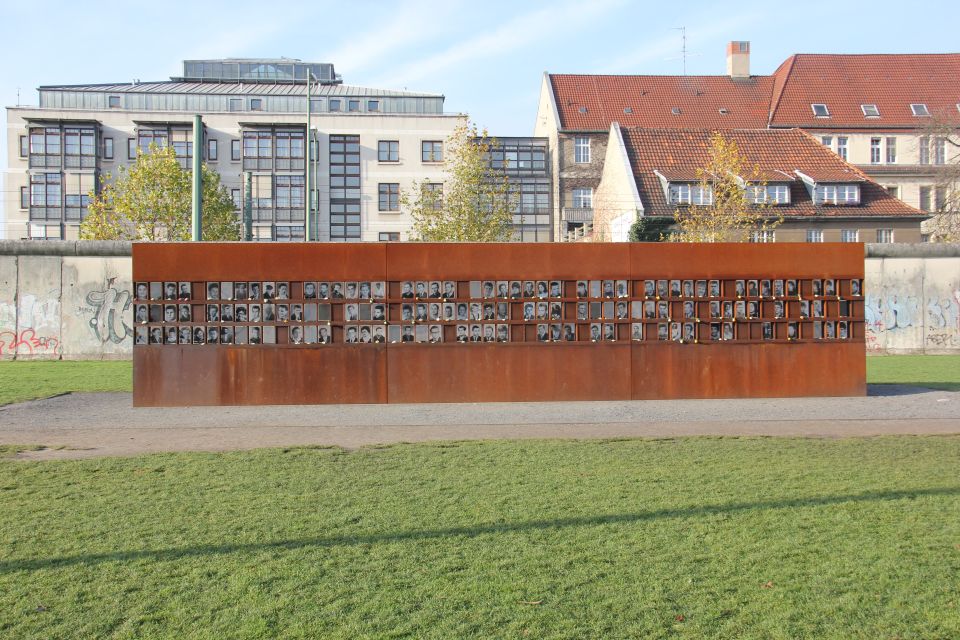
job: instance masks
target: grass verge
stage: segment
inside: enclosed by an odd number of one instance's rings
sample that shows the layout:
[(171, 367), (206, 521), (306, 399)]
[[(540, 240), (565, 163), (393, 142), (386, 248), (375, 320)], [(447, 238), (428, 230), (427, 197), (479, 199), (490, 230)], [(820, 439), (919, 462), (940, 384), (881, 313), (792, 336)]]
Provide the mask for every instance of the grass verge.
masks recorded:
[(960, 355), (900, 355), (896, 356), (872, 356), (867, 358), (867, 379), (869, 383), (885, 383), (910, 385), (954, 391), (960, 391)]
[(405, 445), (357, 450), (297, 449), (36, 463), (0, 461), (0, 636), (20, 638), (557, 638), (960, 638), (956, 577), (960, 572), (960, 437), (898, 437), (842, 440), (728, 439), (699, 438), (615, 441), (484, 442)]
[(128, 361), (2, 361), (0, 365), (0, 405), (54, 396), (65, 393), (79, 392), (132, 391), (132, 362)]

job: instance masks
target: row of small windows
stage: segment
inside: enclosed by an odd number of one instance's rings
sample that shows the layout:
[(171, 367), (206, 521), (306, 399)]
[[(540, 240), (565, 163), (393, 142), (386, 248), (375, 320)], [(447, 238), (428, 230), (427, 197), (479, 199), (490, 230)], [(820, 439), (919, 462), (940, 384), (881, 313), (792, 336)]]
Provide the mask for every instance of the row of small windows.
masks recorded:
[[(264, 111), (264, 98), (229, 98), (227, 104), (228, 110), (232, 112), (245, 111)], [(361, 99), (352, 99), (330, 98), (326, 100), (328, 112), (361, 112), (361, 107), (365, 101)], [(311, 111), (319, 112), (323, 110), (324, 98), (311, 98), (309, 104)], [(368, 99), (366, 103), (366, 112), (381, 112), (380, 100)], [(120, 96), (111, 95), (107, 97), (108, 108), (115, 109), (122, 108)]]
[[(942, 137), (921, 136), (918, 141), (919, 163), (925, 165), (929, 164), (942, 165), (946, 163), (946, 140)], [(871, 137), (870, 142), (870, 164), (895, 164), (898, 158), (896, 137)], [(822, 144), (833, 150), (844, 160), (848, 160), (848, 136), (821, 136)]]
[[(750, 240), (755, 243), (771, 243), (776, 241), (776, 232), (773, 230), (760, 230), (752, 232)], [(856, 242), (860, 242), (860, 234), (859, 230), (853, 229), (842, 229), (840, 232), (840, 241), (845, 243)], [(876, 229), (876, 243), (894, 243), (894, 229)], [(812, 243), (820, 243), (824, 242), (824, 231), (821, 229), (809, 229), (806, 233), (806, 241)]]
[[(395, 163), (400, 161), (400, 150), (399, 141), (393, 140), (380, 140), (378, 143), (378, 161), (384, 163)], [(443, 161), (443, 141), (426, 140), (421, 142), (421, 161), (425, 163), (438, 163)]]
[[(827, 105), (823, 103), (812, 103), (810, 106), (815, 117), (820, 118), (828, 118), (832, 116)], [(876, 104), (860, 104), (861, 110), (865, 118), (879, 118), (881, 114)], [(923, 103), (912, 103), (910, 106), (912, 115), (919, 117), (926, 117), (931, 115), (927, 105)], [(960, 111), (960, 104), (957, 104), (958, 111)]]
[[(669, 194), (670, 204), (677, 205), (711, 205), (713, 201), (713, 192), (711, 186), (692, 183), (670, 183), (669, 188)], [(790, 192), (789, 185), (783, 184), (770, 184), (768, 185), (747, 185), (745, 194), (748, 201), (754, 204), (765, 204), (782, 205), (790, 203)]]

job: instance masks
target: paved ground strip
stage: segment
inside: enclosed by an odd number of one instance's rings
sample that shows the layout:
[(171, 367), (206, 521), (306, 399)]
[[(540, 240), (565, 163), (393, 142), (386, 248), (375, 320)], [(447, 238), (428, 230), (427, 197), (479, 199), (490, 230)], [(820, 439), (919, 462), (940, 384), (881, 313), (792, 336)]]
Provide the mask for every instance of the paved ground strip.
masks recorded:
[(219, 451), (278, 446), (321, 445), (351, 448), (368, 445), (440, 440), (519, 438), (583, 438), (670, 437), (695, 435), (738, 436), (848, 437), (899, 434), (960, 434), (960, 393), (894, 385), (872, 385), (867, 397), (823, 398), (460, 404), (275, 406), (249, 407), (133, 408), (129, 393), (74, 394), (0, 407), (0, 444), (40, 444), (55, 448), (21, 454), (24, 458), (47, 459), (139, 454), (166, 451)]

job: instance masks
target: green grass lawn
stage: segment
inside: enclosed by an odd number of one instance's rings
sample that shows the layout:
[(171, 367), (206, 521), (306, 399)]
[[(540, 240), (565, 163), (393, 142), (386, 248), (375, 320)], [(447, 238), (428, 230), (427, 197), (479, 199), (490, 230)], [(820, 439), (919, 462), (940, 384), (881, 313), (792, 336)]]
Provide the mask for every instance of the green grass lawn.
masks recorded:
[(941, 355), (937, 356), (919, 355), (904, 355), (902, 356), (880, 356), (867, 358), (867, 378), (869, 383), (891, 383), (913, 385), (955, 391), (960, 391), (960, 355)]
[[(130, 391), (132, 387), (132, 363), (127, 361), (1, 361), (0, 366), (0, 405), (80, 391)], [(869, 383), (889, 383), (908, 384), (948, 390), (960, 390), (960, 356), (920, 356), (867, 357), (867, 378)]]
[(357, 450), (301, 449), (49, 462), (0, 461), (0, 638), (64, 638), (818, 638), (960, 638), (960, 437), (905, 437), (843, 440), (723, 439), (699, 438), (615, 441), (534, 441), (405, 445)]

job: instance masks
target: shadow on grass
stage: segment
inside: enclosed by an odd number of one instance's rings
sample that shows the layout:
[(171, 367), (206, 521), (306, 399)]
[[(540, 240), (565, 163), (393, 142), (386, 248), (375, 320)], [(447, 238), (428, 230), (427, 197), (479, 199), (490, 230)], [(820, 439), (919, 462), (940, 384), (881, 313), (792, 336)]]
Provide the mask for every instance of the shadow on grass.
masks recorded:
[(922, 497), (960, 495), (960, 487), (950, 487), (866, 493), (701, 506), (634, 513), (576, 517), (533, 521), (370, 534), (307, 538), (258, 543), (207, 545), (170, 549), (118, 551), (107, 553), (21, 560), (0, 561), (0, 574), (61, 568), (76, 565), (95, 565), (103, 563), (144, 560), (164, 562), (199, 556), (255, 552), (270, 550), (293, 550), (310, 547), (326, 548), (340, 546), (426, 540), (451, 537), (476, 537), (492, 534), (536, 531), (615, 524), (628, 524), (660, 519), (696, 517), (760, 510), (772, 510), (799, 507), (815, 507), (849, 503), (858, 503), (912, 499)]
[(872, 383), (868, 384), (867, 396), (893, 396), (916, 395), (940, 390), (947, 391), (960, 391), (960, 383), (944, 382), (898, 382), (894, 383)]

